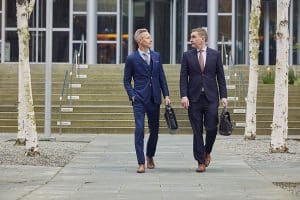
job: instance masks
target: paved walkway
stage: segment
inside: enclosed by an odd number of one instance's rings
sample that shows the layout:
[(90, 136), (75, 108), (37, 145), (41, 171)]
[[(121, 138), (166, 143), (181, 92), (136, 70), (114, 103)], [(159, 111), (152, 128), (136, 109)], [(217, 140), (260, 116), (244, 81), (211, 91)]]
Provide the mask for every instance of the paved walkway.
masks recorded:
[[(239, 155), (219, 144), (221, 140), (227, 139), (227, 137), (218, 138), (212, 155), (213, 160), (205, 173), (195, 173), (196, 163), (192, 155), (192, 135), (160, 135), (155, 163), (157, 167), (152, 170), (148, 170), (143, 174), (136, 174), (136, 159), (133, 147), (133, 135), (98, 135), (91, 138), (91, 142), (69, 164), (62, 168), (58, 167), (12, 166), (0, 166), (0, 200), (20, 199), (31, 200), (60, 199), (83, 200), (81, 199), (121, 200), (125, 199), (130, 200), (141, 199), (148, 200), (187, 200), (210, 199), (235, 200), (248, 199), (275, 200), (300, 199), (291, 193), (271, 183), (273, 179), (279, 171), (268, 171), (263, 174), (247, 165)], [(299, 182), (300, 178), (300, 169), (293, 166), (294, 170), (284, 172), (284, 177), (292, 177)]]

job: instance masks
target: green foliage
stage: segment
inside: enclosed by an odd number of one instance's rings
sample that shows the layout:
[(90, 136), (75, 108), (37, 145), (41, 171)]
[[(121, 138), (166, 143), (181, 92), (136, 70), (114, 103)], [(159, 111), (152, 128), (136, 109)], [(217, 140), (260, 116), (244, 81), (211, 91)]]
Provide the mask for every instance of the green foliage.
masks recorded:
[[(264, 84), (274, 84), (275, 82), (275, 72), (273, 68), (268, 67), (266, 70), (265, 69), (262, 75), (262, 80)], [(289, 68), (288, 75), (288, 84), (299, 84), (300, 82), (300, 80), (296, 78), (295, 71), (291, 68)]]
[(300, 44), (298, 43), (297, 42), (294, 46), (294, 49), (299, 50), (300, 50)]
[(297, 79), (297, 78), (293, 69), (291, 67), (288, 72), (288, 83), (290, 84), (294, 84)]
[(262, 75), (262, 79), (264, 84), (274, 84), (275, 80), (275, 73), (273, 68), (272, 70), (269, 66), (263, 73)]

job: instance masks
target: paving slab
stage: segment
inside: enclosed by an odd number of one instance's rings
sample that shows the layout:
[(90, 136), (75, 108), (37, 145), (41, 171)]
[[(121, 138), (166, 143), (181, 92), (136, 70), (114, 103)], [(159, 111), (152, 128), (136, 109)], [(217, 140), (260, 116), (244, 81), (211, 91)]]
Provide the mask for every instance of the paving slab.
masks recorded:
[[(22, 199), (26, 200), (51, 199), (70, 199), (75, 200), (79, 199), (128, 200), (142, 199), (147, 200), (159, 199), (166, 200), (220, 199), (224, 200), (257, 199), (266, 200), (299, 199), (299, 197), (273, 184), (272, 182), (291, 181), (300, 183), (300, 167), (299, 162), (286, 164), (286, 169), (253, 168), (246, 162), (240, 154), (223, 144), (227, 137), (217, 137), (212, 156), (213, 160), (205, 173), (195, 173), (197, 165), (192, 154), (192, 135), (160, 135), (155, 159), (156, 169), (146, 169), (146, 173), (142, 174), (135, 173), (137, 165), (132, 135), (102, 135), (91, 137), (91, 142), (64, 167), (12, 166), (0, 166), (0, 199)], [(237, 137), (228, 139), (242, 139), (242, 135)]]

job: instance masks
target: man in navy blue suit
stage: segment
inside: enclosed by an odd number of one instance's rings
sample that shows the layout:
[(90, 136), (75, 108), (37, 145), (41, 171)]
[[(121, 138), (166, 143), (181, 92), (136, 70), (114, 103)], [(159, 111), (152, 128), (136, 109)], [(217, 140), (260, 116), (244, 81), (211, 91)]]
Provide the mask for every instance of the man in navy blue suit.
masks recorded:
[[(151, 50), (152, 40), (150, 35), (147, 29), (138, 29), (135, 33), (134, 38), (138, 45), (138, 50), (127, 57), (124, 72), (124, 86), (131, 101), (132, 101), (135, 123), (135, 147), (138, 164), (137, 173), (145, 173), (144, 140), (144, 124), (145, 114), (147, 114), (148, 122), (150, 133), (147, 143), (146, 154), (147, 168), (152, 169), (156, 166), (155, 165), (153, 158), (155, 154), (158, 138), (159, 124), (160, 108), (162, 93), (165, 99), (165, 104), (170, 104), (169, 92), (166, 77), (160, 59), (160, 54)], [(131, 85), (132, 78), (134, 82), (134, 86)]]
[[(181, 105), (188, 110), (188, 114), (193, 132), (193, 152), (195, 160), (198, 162), (197, 172), (205, 172), (206, 168), (209, 164), (211, 160), (211, 153), (217, 132), (219, 99), (220, 97), (224, 107), (227, 106), (227, 92), (223, 66), (221, 61), (221, 57), (219, 52), (206, 46), (207, 36), (206, 30), (202, 28), (196, 28), (192, 30), (190, 42), (193, 49), (183, 53), (181, 64), (180, 81), (180, 85)], [(203, 139), (203, 126), (205, 127), (206, 132), (205, 143)]]

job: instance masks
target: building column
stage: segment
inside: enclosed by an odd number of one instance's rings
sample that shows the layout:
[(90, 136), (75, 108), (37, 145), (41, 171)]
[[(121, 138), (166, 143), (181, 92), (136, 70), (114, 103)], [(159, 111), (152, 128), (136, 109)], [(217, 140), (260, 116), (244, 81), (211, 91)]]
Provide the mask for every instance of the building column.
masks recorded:
[(170, 39), (171, 58), (171, 64), (176, 64), (176, 13), (177, 9), (176, 0), (172, 0), (174, 1), (171, 1), (171, 12), (170, 10), (171, 16), (171, 20), (172, 18), (171, 25), (170, 30), (171, 30), (173, 34), (169, 35), (171, 36)]
[(52, 43), (52, 30), (53, 20), (52, 22), (53, 14), (53, 0), (48, 0), (46, 6), (47, 10), (46, 15), (46, 52), (45, 79), (45, 108), (44, 133), (44, 137), (46, 138), (50, 138), (51, 136), (51, 122), (52, 94)]
[(294, 12), (294, 1), (292, 0), (290, 1), (289, 14), (289, 36), (290, 34), (289, 39), (289, 60), (288, 58), (289, 62), (288, 61), (289, 65), (293, 65), (293, 37), (294, 39), (293, 31), (294, 33), (293, 28), (294, 19), (293, 21)]
[(87, 23), (86, 21), (87, 27), (87, 52), (86, 56), (87, 60), (87, 64), (96, 64), (97, 62), (97, 0), (87, 0)]
[[(234, 65), (236, 62), (235, 57), (236, 37), (236, 1), (234, 0), (232, 0), (232, 18), (231, 22), (232, 20), (231, 36), (231, 61), (230, 59), (229, 61), (230, 64)], [(229, 60), (230, 58), (230, 57), (229, 55)]]
[(217, 50), (218, 48), (217, 41), (218, 43), (218, 0), (212, 0), (208, 1), (208, 19), (207, 24), (209, 38), (208, 36), (208, 45), (209, 47)]
[(269, 1), (265, 1), (264, 12), (264, 65), (269, 65), (269, 57), (270, 35), (270, 20), (269, 5)]
[(133, 38), (134, 34), (133, 29), (133, 19), (134, 21), (133, 12), (133, 0), (129, 0), (128, 3), (128, 37), (129, 35), (128, 40), (128, 54), (129, 54), (134, 51), (134, 42)]

